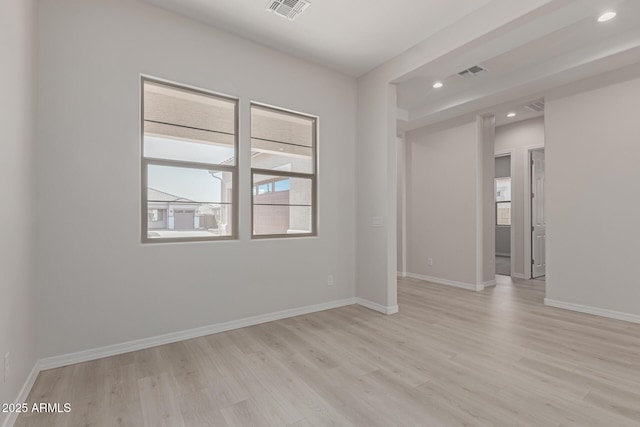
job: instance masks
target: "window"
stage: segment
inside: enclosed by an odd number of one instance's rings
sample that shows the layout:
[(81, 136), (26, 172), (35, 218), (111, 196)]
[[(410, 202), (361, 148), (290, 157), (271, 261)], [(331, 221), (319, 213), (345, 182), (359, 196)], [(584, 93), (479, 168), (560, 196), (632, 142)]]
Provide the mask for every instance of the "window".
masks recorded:
[(151, 222), (155, 222), (164, 221), (164, 217), (166, 210), (160, 209), (149, 209), (148, 212), (148, 221)]
[(281, 110), (256, 104), (251, 104), (251, 151), (252, 183), (252, 234), (253, 238), (268, 237), (305, 236), (316, 234), (316, 203), (317, 195), (316, 154), (316, 138), (317, 118), (305, 115)]
[(495, 178), (496, 204), (496, 226), (511, 226), (511, 178)]
[(236, 236), (237, 212), (236, 205), (237, 159), (237, 100), (190, 88), (143, 78), (142, 83), (142, 213), (142, 242), (161, 242), (230, 239)]

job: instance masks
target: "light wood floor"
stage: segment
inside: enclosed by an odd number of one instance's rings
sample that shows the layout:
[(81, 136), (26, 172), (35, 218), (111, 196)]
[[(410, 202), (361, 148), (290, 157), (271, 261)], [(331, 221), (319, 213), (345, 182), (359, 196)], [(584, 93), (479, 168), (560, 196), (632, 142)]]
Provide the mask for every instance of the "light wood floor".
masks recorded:
[(22, 414), (16, 426), (322, 426), (326, 425), (391, 426), (640, 426), (640, 326), (542, 306), (544, 281), (518, 281), (514, 286), (509, 278), (501, 277), (498, 286), (478, 293), (407, 279), (399, 280), (399, 315), (386, 316), (356, 305), (270, 323), (43, 372), (39, 375), (28, 402), (71, 402), (71, 414)]

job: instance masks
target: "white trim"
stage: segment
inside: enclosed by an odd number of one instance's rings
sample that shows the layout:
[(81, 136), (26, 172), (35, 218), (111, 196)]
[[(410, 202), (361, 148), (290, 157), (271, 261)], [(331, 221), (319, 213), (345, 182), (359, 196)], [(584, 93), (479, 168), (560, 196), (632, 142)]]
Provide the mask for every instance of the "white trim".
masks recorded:
[(399, 310), (399, 305), (391, 306), (384, 306), (368, 300), (360, 298), (356, 298), (356, 302), (357, 304), (372, 310), (385, 314), (389, 315), (397, 313)]
[(493, 280), (487, 281), (482, 284), (483, 288), (492, 287), (497, 285), (497, 283), (495, 279)]
[(510, 254), (506, 253), (497, 253), (496, 251), (495, 255), (497, 256), (510, 257)]
[(406, 275), (407, 273), (403, 271), (398, 271), (397, 274), (397, 276), (403, 278), (407, 277)]
[(532, 279), (531, 264), (532, 255), (531, 252), (531, 172), (531, 151), (545, 148), (544, 144), (538, 144), (524, 147), (525, 166), (524, 169), (525, 173), (524, 180), (524, 257), (524, 279)]
[(358, 303), (356, 298), (345, 299), (297, 308), (230, 321), (192, 329), (121, 343), (83, 351), (41, 359), (39, 363), (40, 370), (46, 370), (130, 352), (199, 337), (255, 325), (301, 315), (352, 305)]
[(480, 291), (484, 290), (484, 284), (479, 285), (460, 282), (455, 281), (447, 279), (438, 278), (419, 274), (411, 273), (406, 272), (407, 277), (419, 280), (427, 281), (432, 283), (450, 286), (464, 289), (474, 291)]
[(525, 275), (520, 273), (512, 273), (511, 276), (512, 278), (525, 279)]
[(640, 315), (615, 311), (601, 308), (582, 305), (545, 298), (544, 300), (544, 304), (551, 307), (589, 314), (608, 318), (640, 324)]
[[(19, 393), (14, 403), (18, 404), (26, 402), (26, 401), (31, 390), (40, 371), (40, 364), (37, 360), (32, 369)], [(12, 427), (17, 419), (19, 413), (15, 412), (10, 412), (2, 425), (4, 427)]]

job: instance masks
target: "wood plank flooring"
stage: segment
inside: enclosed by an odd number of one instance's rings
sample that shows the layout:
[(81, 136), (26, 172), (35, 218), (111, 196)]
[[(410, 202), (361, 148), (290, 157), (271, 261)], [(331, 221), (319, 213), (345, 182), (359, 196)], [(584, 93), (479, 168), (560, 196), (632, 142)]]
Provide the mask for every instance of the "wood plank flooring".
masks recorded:
[(22, 414), (16, 426), (329, 426), (640, 426), (640, 326), (543, 306), (544, 281), (516, 281), (500, 276), (498, 286), (477, 293), (410, 279), (399, 280), (400, 313), (388, 317), (357, 305), (273, 322), (52, 370), (40, 372), (27, 402), (70, 402), (73, 408), (69, 414)]

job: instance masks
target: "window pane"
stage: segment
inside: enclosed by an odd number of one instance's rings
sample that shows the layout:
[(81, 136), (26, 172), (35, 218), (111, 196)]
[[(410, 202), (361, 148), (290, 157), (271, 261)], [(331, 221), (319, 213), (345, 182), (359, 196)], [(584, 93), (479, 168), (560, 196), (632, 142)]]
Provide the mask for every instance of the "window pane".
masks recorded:
[(231, 206), (233, 191), (232, 172), (150, 164), (147, 169), (147, 191), (148, 225), (147, 234), (149, 238), (165, 238), (215, 236), (228, 236), (232, 234), (232, 213)]
[(289, 191), (290, 189), (290, 180), (288, 177), (287, 179), (279, 180), (275, 182), (275, 190), (276, 192), (281, 191)]
[[(253, 235), (281, 235), (310, 234), (314, 232), (314, 188), (316, 153), (316, 119), (302, 115), (251, 104), (251, 165), (254, 170), (252, 194), (253, 208)], [(284, 175), (259, 174), (254, 169), (278, 171)], [(292, 175), (303, 174), (309, 177), (290, 176), (289, 171)]]
[(144, 142), (144, 147), (145, 157), (151, 158), (216, 164), (235, 165), (234, 149), (233, 145), (229, 146), (208, 144), (198, 142), (172, 139), (164, 137), (151, 136), (145, 133)]
[(497, 225), (502, 226), (511, 226), (511, 202), (501, 202), (496, 204), (497, 208), (496, 211), (496, 215)]
[(254, 235), (283, 235), (308, 234), (312, 232), (312, 208), (309, 206), (292, 206), (270, 205), (254, 205), (253, 210), (253, 227)]
[(236, 101), (187, 89), (181, 89), (155, 82), (144, 81), (144, 157), (192, 161), (235, 165), (235, 155)]
[(147, 182), (149, 190), (148, 201), (180, 201), (187, 203), (207, 202), (212, 203), (231, 203), (229, 191), (232, 187), (232, 173), (212, 170), (150, 164), (148, 167)]
[(313, 130), (315, 119), (264, 107), (253, 105), (251, 107), (251, 137), (267, 141), (271, 141), (307, 147), (313, 147)]
[(308, 147), (304, 147), (261, 140), (251, 138), (252, 148), (252, 153), (251, 164), (252, 168), (279, 170), (312, 174), (314, 170), (313, 149)]
[[(232, 236), (232, 209), (230, 204), (189, 204), (171, 203), (163, 205), (164, 209), (156, 209), (164, 214), (157, 217), (157, 221), (148, 221), (147, 237), (150, 239), (169, 238)], [(150, 203), (149, 216), (151, 217), (152, 206), (160, 205), (156, 203)]]
[(251, 105), (251, 136), (252, 168), (280, 170), (306, 173), (310, 174), (314, 173), (315, 129), (315, 119), (301, 116), (294, 114), (258, 106)]
[(254, 193), (253, 204), (259, 204), (300, 205), (311, 206), (313, 198), (313, 184), (312, 179), (308, 178), (286, 177), (254, 174), (253, 178), (254, 186), (258, 188)]
[(496, 192), (496, 201), (499, 202), (507, 201), (511, 201), (511, 178), (495, 178)]

